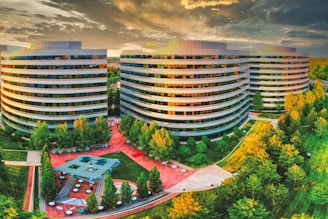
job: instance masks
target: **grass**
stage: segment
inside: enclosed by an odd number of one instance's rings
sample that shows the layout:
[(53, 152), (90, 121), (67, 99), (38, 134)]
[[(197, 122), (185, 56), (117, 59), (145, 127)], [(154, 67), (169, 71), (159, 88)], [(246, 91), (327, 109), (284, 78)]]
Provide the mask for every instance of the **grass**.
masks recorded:
[(137, 177), (139, 176), (141, 172), (145, 172), (146, 177), (148, 178), (149, 176), (149, 171), (144, 168), (123, 153), (119, 152), (114, 152), (116, 153), (107, 154), (100, 157), (111, 158), (116, 158), (120, 160), (120, 165), (114, 168), (113, 169), (112, 174), (112, 178), (117, 179), (121, 179), (130, 181), (135, 182), (137, 181)]
[(322, 182), (328, 181), (328, 136), (324, 139), (320, 139), (315, 136), (308, 136), (305, 144), (308, 152), (311, 152), (311, 158), (306, 161), (304, 168), (307, 172), (308, 176), (304, 183), (302, 187), (295, 191), (291, 191), (290, 195), (283, 208), (278, 209), (274, 209), (274, 215), (282, 217), (289, 217), (293, 214), (307, 213), (315, 218), (327, 218), (328, 214), (328, 207), (321, 204), (316, 204), (309, 198), (311, 190), (317, 183)]
[(11, 190), (11, 194), (19, 204), (19, 206), (22, 206), (22, 202), (24, 198), (26, 187), (28, 174), (29, 170), (29, 166), (7, 166), (10, 179)]
[[(194, 164), (194, 163), (187, 159), (186, 160), (179, 157), (176, 158), (177, 161), (193, 168), (199, 168), (207, 166), (212, 164), (222, 159), (229, 154), (238, 143), (243, 136), (239, 138), (234, 140), (230, 138), (231, 139), (228, 143), (228, 147), (223, 151), (219, 148), (215, 145), (217, 145), (217, 141), (213, 142), (209, 145), (208, 144), (208, 149), (205, 154), (207, 158), (207, 163), (205, 163), (198, 165)], [(242, 131), (246, 133), (253, 125), (256, 121), (254, 120), (250, 120), (242, 127)], [(192, 147), (191, 150), (192, 155), (194, 155), (197, 153), (195, 147)]]
[(39, 167), (36, 166), (35, 168), (34, 183), (34, 209), (39, 209), (39, 193), (38, 195), (39, 191), (38, 185), (39, 183)]
[(27, 157), (27, 152), (25, 151), (17, 151), (5, 150), (1, 150), (2, 156), (3, 156), (3, 160), (14, 161), (26, 161)]
[[(254, 149), (259, 144), (259, 140), (264, 133), (271, 127), (271, 125), (269, 121), (257, 121), (254, 125), (253, 127), (248, 134), (240, 144), (238, 148), (226, 159), (218, 163), (219, 166), (230, 172), (236, 172), (242, 166), (246, 159), (246, 153), (249, 152)], [(251, 152), (254, 153), (254, 151)]]
[(15, 141), (13, 141), (9, 135), (2, 129), (0, 129), (0, 147), (4, 149), (15, 149), (19, 150), (20, 148), (19, 149), (19, 144)]
[(152, 218), (163, 218), (160, 216), (168, 214), (168, 209), (171, 208), (172, 204), (172, 200), (169, 200), (164, 203), (151, 208), (150, 208), (138, 213), (121, 218), (124, 219), (138, 219), (143, 218), (147, 216), (149, 216)]
[(264, 113), (262, 113), (258, 115), (260, 116), (258, 117), (263, 118), (276, 119), (280, 119), (278, 118), (282, 115), (280, 113), (278, 114)]

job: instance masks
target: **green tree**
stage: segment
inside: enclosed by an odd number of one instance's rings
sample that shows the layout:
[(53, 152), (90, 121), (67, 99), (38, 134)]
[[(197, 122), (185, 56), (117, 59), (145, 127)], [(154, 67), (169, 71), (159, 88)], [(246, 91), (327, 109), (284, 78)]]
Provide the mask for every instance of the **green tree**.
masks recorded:
[(211, 139), (207, 136), (205, 135), (201, 137), (201, 141), (204, 143), (208, 146), (210, 146), (212, 144)]
[(286, 173), (287, 178), (291, 181), (293, 182), (293, 187), (295, 191), (297, 183), (298, 182), (302, 182), (302, 181), (306, 176), (305, 172), (302, 168), (295, 164), (293, 166), (289, 167)]
[(117, 189), (114, 184), (111, 176), (110, 173), (107, 172), (105, 177), (104, 184), (104, 193), (102, 197), (102, 205), (106, 208), (114, 208), (118, 199), (118, 197), (116, 193)]
[(206, 144), (207, 143), (202, 142), (204, 141), (199, 141), (196, 146), (196, 151), (199, 153), (206, 153), (206, 152), (208, 148)]
[(132, 190), (130, 185), (128, 181), (124, 181), (122, 184), (121, 189), (121, 196), (123, 203), (127, 203), (131, 202), (131, 201), (133, 190)]
[(318, 117), (318, 115), (315, 108), (313, 106), (312, 108), (306, 117), (306, 125), (308, 125), (310, 130), (313, 132), (315, 127), (315, 122), (317, 121)]
[(158, 131), (158, 126), (156, 122), (152, 122), (148, 125), (146, 122), (141, 128), (140, 133), (138, 137), (138, 141), (139, 145), (143, 148), (142, 150), (147, 154), (149, 154), (151, 149), (150, 148), (149, 144), (152, 138), (152, 136), (157, 129)]
[(95, 194), (91, 191), (87, 197), (86, 202), (87, 200), (87, 211), (91, 213), (96, 213), (98, 210), (97, 200)]
[(315, 131), (317, 135), (321, 140), (323, 136), (327, 134), (328, 130), (328, 124), (326, 120), (322, 117), (319, 117), (315, 123), (314, 122), (315, 130)]
[(42, 149), (42, 148), (45, 144), (49, 145), (50, 141), (50, 130), (46, 122), (44, 120), (43, 122), (39, 121), (37, 122), (37, 126), (32, 129), (32, 134), (31, 132), (30, 140), (32, 144), (34, 149)]
[(191, 155), (191, 150), (189, 146), (183, 145), (184, 146), (180, 146), (179, 149), (179, 153), (182, 158), (185, 159), (189, 158)]
[(120, 124), (120, 131), (125, 135), (127, 135), (135, 119), (129, 114), (125, 114), (122, 118)]
[(275, 108), (278, 113), (280, 113), (282, 109), (282, 108), (281, 104), (277, 103)]
[(50, 159), (49, 155), (45, 155), (47, 156), (43, 156), (42, 169), (41, 191), (41, 193), (45, 199), (49, 200), (55, 198), (57, 194), (57, 189), (55, 176)]
[(255, 197), (255, 193), (258, 193), (262, 188), (262, 184), (260, 180), (257, 176), (258, 175), (252, 174), (246, 179), (246, 185), (247, 189), (251, 192), (252, 196), (252, 199), (256, 198)]
[(259, 91), (256, 91), (253, 97), (252, 104), (253, 102), (253, 107), (256, 113), (257, 112), (261, 112), (264, 107), (263, 104), (263, 100), (261, 95)]
[(147, 197), (148, 195), (148, 191), (147, 178), (144, 172), (141, 172), (137, 179), (137, 191), (140, 197), (143, 198)]
[(191, 163), (196, 164), (194, 165), (198, 165), (205, 164), (207, 162), (207, 158), (206, 154), (200, 153), (198, 153), (196, 154), (190, 158)]
[(81, 115), (79, 118), (74, 121), (74, 131), (76, 134), (78, 141), (79, 147), (82, 148), (89, 146), (90, 146), (95, 143), (95, 139), (93, 134), (93, 130), (91, 127), (87, 118), (83, 118)]
[(0, 218), (7, 219), (9, 219), (18, 218), (19, 212), (18, 208), (17, 208), (15, 200), (11, 197), (3, 196), (5, 195), (0, 195)]
[(266, 209), (263, 204), (261, 204), (253, 199), (250, 199), (246, 197), (243, 198), (234, 203), (231, 208), (228, 209), (229, 215), (231, 219), (250, 219), (248, 218), (257, 219), (261, 219), (266, 218), (269, 214), (269, 213)]
[(169, 131), (164, 128), (162, 128), (160, 129), (155, 131), (155, 132), (152, 136), (152, 137), (149, 143), (150, 147), (150, 151), (153, 156), (156, 157), (157, 157), (162, 160), (166, 160), (170, 159), (173, 155), (174, 147), (174, 142)]
[(299, 156), (299, 151), (296, 149), (294, 145), (290, 144), (283, 144), (279, 156), (278, 160), (279, 166), (281, 166), (285, 172), (287, 169), (287, 168), (294, 164), (300, 165), (299, 164), (303, 163), (304, 159), (300, 154)]
[(95, 139), (96, 143), (106, 143), (110, 140), (109, 133), (108, 123), (106, 118), (101, 116), (100, 116), (95, 119), (94, 130)]
[(195, 139), (193, 137), (189, 137), (187, 140), (187, 145), (191, 148), (195, 148), (197, 143)]
[(141, 130), (142, 126), (144, 125), (144, 121), (142, 120), (135, 119), (127, 135), (129, 140), (134, 144), (138, 144), (139, 137)]
[(288, 196), (288, 189), (282, 184), (278, 184), (277, 186), (274, 184), (271, 183), (267, 185), (265, 191), (265, 196), (266, 198), (271, 200), (272, 205), (275, 206), (277, 202), (280, 203)]
[(264, 186), (265, 185), (271, 183), (277, 183), (281, 177), (277, 172), (277, 165), (272, 163), (272, 161), (270, 160), (264, 160), (260, 165), (256, 167), (255, 172), (260, 179)]
[(322, 182), (321, 182), (314, 186), (313, 187), (310, 193), (310, 198), (313, 202), (317, 204), (324, 205), (328, 204), (328, 182), (326, 181)]
[(149, 176), (149, 187), (154, 193), (158, 193), (162, 187), (162, 182), (160, 178), (160, 173), (155, 165), (151, 170)]
[(60, 148), (65, 148), (69, 146), (70, 148), (73, 144), (74, 145), (75, 142), (71, 141), (73, 140), (71, 135), (71, 131), (68, 128), (68, 126), (66, 122), (62, 124), (58, 124), (55, 130), (56, 142), (56, 146)]
[(217, 149), (221, 151), (223, 153), (227, 148), (229, 146), (227, 142), (222, 139), (221, 139), (217, 141), (216, 144)]

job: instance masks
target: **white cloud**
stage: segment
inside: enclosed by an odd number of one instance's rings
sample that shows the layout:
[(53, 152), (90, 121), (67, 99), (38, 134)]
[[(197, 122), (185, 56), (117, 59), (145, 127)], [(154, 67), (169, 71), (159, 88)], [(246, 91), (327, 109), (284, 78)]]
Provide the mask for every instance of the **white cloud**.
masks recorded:
[(200, 7), (205, 8), (205, 7), (221, 5), (229, 5), (237, 3), (239, 3), (239, 0), (181, 0), (180, 2), (182, 6), (183, 6), (187, 9), (194, 9)]

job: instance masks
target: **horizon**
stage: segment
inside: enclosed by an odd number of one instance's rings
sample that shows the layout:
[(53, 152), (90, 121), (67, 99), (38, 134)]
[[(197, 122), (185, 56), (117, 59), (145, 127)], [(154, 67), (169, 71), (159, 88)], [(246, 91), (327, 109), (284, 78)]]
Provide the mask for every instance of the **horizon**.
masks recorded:
[(328, 15), (325, 11), (328, 6), (328, 2), (323, 0), (314, 0), (310, 2), (306, 0), (295, 0), (285, 1), (269, 0), (265, 1), (257, 0), (198, 0), (182, 0), (178, 1), (170, 0), (145, 0), (139, 1), (127, 0), (123, 1), (117, 0), (90, 1), (86, 0), (75, 1), (57, 0), (46, 0), (42, 1), (32, 0), (27, 2), (22, 0), (13, 1), (3, 0), (0, 3), (0, 13), (4, 19), (0, 21), (0, 31), (1, 37), (0, 44), (27, 47), (30, 42), (41, 41), (81, 41), (84, 48), (106, 48), (110, 57), (118, 57), (122, 50), (129, 50), (144, 49), (143, 44), (150, 41), (163, 42), (170, 40), (197, 40), (227, 43), (230, 50), (248, 50), (268, 46), (281, 46), (294, 47), (300, 52), (306, 53), (312, 57), (328, 57)]

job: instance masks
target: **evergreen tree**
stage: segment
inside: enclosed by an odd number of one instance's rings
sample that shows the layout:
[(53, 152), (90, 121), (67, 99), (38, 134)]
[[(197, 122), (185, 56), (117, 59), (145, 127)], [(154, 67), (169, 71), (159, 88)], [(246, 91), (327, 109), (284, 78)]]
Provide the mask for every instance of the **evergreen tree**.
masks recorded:
[(253, 100), (252, 101), (255, 112), (261, 112), (263, 108), (263, 100), (261, 95), (259, 91), (256, 91), (253, 97)]
[(121, 189), (121, 196), (123, 203), (127, 203), (131, 202), (131, 201), (133, 190), (132, 190), (130, 185), (128, 181), (124, 181), (122, 184)]
[(144, 172), (141, 172), (137, 179), (137, 191), (140, 197), (143, 198), (147, 197), (148, 195), (148, 193), (147, 178)]
[(41, 191), (41, 193), (45, 199), (49, 200), (55, 198), (57, 194), (57, 189), (55, 175), (51, 164), (49, 155), (47, 156), (43, 156), (42, 171)]
[(259, 203), (253, 199), (250, 199), (246, 197), (245, 197), (241, 199), (240, 199), (235, 203), (234, 203), (232, 207), (228, 209), (229, 215), (231, 219), (250, 219), (248, 218), (257, 219), (261, 219), (266, 218), (270, 214), (269, 213), (264, 206), (264, 205)]
[(149, 179), (149, 186), (152, 191), (156, 193), (159, 192), (162, 187), (162, 182), (160, 178), (160, 173), (155, 165), (151, 170), (150, 172)]
[(121, 120), (120, 125), (120, 130), (124, 135), (128, 134), (129, 131), (135, 119), (129, 114), (125, 114)]
[(104, 193), (102, 197), (102, 205), (106, 208), (114, 208), (116, 205), (116, 201), (117, 203), (118, 198), (116, 193), (117, 189), (114, 184), (111, 176), (110, 173), (107, 172), (105, 177), (104, 184)]
[(97, 200), (95, 194), (91, 191), (87, 197), (86, 202), (87, 200), (87, 211), (91, 213), (96, 213), (98, 210)]

